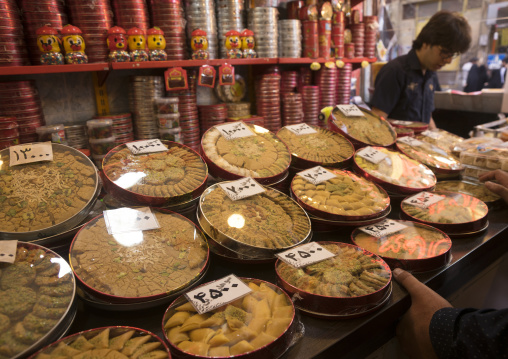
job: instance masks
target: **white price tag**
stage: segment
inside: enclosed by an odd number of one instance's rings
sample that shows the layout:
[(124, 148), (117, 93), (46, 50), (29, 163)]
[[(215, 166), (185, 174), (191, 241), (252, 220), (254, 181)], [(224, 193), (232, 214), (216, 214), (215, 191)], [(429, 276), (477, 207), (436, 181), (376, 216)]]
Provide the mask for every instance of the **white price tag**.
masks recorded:
[(296, 173), (305, 179), (309, 182), (315, 185), (319, 184), (323, 182), (336, 177), (336, 175), (320, 166), (317, 166), (301, 172)]
[(374, 148), (370, 146), (368, 146), (358, 151), (358, 155), (363, 158), (375, 164), (377, 164), (386, 158), (388, 155), (382, 152), (377, 150)]
[(186, 293), (185, 296), (194, 307), (200, 315), (215, 309), (223, 306), (233, 301), (246, 295), (252, 291), (248, 286), (237, 277), (232, 274), (221, 279), (212, 282), (208, 284), (195, 289)]
[(395, 120), (390, 120), (389, 122), (394, 124), (404, 126), (408, 126), (412, 124), (412, 122), (411, 121)]
[(133, 155), (141, 154), (159, 152), (166, 151), (169, 149), (158, 139), (153, 139), (151, 140), (145, 140), (127, 143), (126, 145)]
[(431, 138), (437, 140), (441, 138), (441, 134), (428, 130), (421, 132), (422, 136), (423, 135)]
[(405, 136), (397, 139), (397, 141), (408, 145), (413, 147), (417, 147), (423, 145), (423, 142), (416, 139), (412, 137), (406, 136)]
[(360, 230), (368, 234), (378, 238), (384, 237), (389, 235), (400, 231), (408, 227), (407, 226), (397, 221), (390, 219), (386, 219), (382, 221), (371, 225), (359, 227)]
[(417, 194), (404, 200), (403, 202), (420, 208), (425, 209), (438, 202), (445, 199), (445, 197), (437, 195), (433, 193), (424, 191)]
[(229, 197), (230, 199), (234, 201), (248, 197), (264, 192), (265, 190), (259, 183), (250, 177), (246, 177), (238, 180), (225, 183), (219, 183), (219, 185), (223, 190)]
[(236, 122), (219, 125), (215, 126), (215, 127), (225, 139), (230, 140), (245, 137), (254, 136), (255, 134), (250, 129), (247, 125), (240, 121), (241, 122)]
[(10, 162), (9, 164), (12, 168), (12, 166), (36, 162), (45, 161), (53, 161), (53, 157), (52, 146), (51, 142), (45, 142), (41, 143), (30, 143), (19, 145), (9, 147)]
[(18, 240), (0, 240), (0, 262), (13, 263), (14, 263), (15, 259), (16, 259), (17, 245)]
[(335, 254), (329, 251), (314, 241), (309, 243), (295, 247), (289, 250), (276, 254), (281, 260), (294, 267), (298, 268), (302, 267), (325, 260), (330, 258), (335, 257)]
[(317, 131), (305, 123), (301, 123), (303, 124), (300, 124), (285, 126), (285, 128), (297, 135), (315, 134)]
[(107, 210), (103, 212), (107, 230), (110, 235), (136, 231), (141, 231), (161, 228), (156, 217), (149, 207), (144, 207), (142, 208), (121, 208), (113, 210)]
[(352, 104), (348, 105), (337, 105), (336, 108), (337, 108), (347, 117), (353, 117), (364, 116), (364, 114), (356, 105)]

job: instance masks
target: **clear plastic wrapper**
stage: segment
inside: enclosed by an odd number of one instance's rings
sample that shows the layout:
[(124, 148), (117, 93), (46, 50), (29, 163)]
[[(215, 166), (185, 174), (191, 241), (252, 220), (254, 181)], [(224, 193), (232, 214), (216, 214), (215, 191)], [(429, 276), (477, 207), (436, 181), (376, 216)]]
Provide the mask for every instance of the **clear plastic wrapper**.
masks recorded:
[(482, 147), (470, 148), (460, 153), (460, 160), (463, 165), (469, 165), (491, 170), (501, 169), (508, 172), (508, 148), (502, 148), (488, 147), (480, 146)]
[(482, 201), (488, 204), (492, 204), (496, 202), (500, 201), (500, 197), (492, 192), (482, 183), (477, 183), (463, 180), (461, 181), (442, 181), (438, 182), (435, 188), (436, 191), (447, 191), (463, 193), (477, 198)]
[(412, 121), (396, 120), (388, 119), (388, 121), (393, 127), (410, 129), (414, 131), (416, 135), (417, 134), (418, 134), (426, 130), (427, 130), (429, 125), (425, 123), (416, 121)]
[(453, 151), (453, 148), (460, 145), (464, 140), (464, 138), (444, 130), (440, 129), (436, 129), (432, 130), (428, 130), (421, 133), (416, 138), (441, 147), (446, 148)]
[(473, 138), (466, 139), (460, 142), (455, 144), (452, 150), (458, 157), (461, 152), (471, 148), (475, 148), (479, 146), (498, 146), (504, 143), (500, 138), (488, 137), (471, 137)]

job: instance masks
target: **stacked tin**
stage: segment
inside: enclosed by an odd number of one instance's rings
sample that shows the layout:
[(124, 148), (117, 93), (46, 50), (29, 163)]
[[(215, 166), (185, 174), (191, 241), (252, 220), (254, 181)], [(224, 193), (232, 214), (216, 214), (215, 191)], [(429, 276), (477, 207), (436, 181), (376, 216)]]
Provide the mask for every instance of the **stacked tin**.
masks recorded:
[(205, 132), (210, 128), (216, 125), (222, 124), (226, 122), (228, 115), (228, 110), (226, 104), (217, 104), (215, 105), (208, 105), (198, 106), (199, 118), (201, 133)]
[(29, 65), (30, 63), (23, 33), (23, 28), (21, 22), (19, 10), (16, 4), (15, 0), (0, 0), (0, 10), (2, 11), (2, 15), (0, 18), (0, 66), (16, 66)]
[(180, 116), (180, 125), (182, 132), (183, 143), (194, 150), (199, 151), (200, 145), (200, 130), (197, 103), (197, 97), (195, 92), (185, 92), (177, 95), (179, 102), (178, 108)]
[(298, 85), (298, 72), (296, 71), (283, 71), (281, 74), (281, 94), (295, 92)]
[(180, 125), (179, 100), (177, 97), (164, 97), (154, 99), (154, 106), (155, 114), (159, 128), (159, 138), (164, 140), (183, 143)]
[(67, 145), (74, 148), (79, 149), (83, 149), (88, 148), (88, 139), (86, 127), (85, 125), (70, 125), (64, 127), (65, 137), (67, 141)]
[(67, 4), (69, 11), (70, 19), (72, 24), (80, 28), (83, 33), (83, 37), (85, 41), (87, 55), (89, 63), (96, 62), (107, 62), (108, 58), (109, 50), (106, 43), (108, 29), (113, 26), (113, 14), (109, 0), (96, 0), (92, 2), (87, 2), (79, 0), (67, 0)]
[(326, 59), (329, 59), (331, 56), (331, 35), (332, 25), (330, 19), (319, 19), (318, 23), (319, 43), (319, 57)]
[(127, 31), (133, 27), (137, 27), (146, 32), (150, 25), (147, 7), (145, 1), (146, 0), (111, 0), (112, 5), (115, 18), (115, 25), (119, 26), (123, 28)]
[(365, 25), (362, 23), (356, 23), (350, 25), (352, 33), (352, 42), (354, 45), (354, 57), (363, 57), (364, 55), (365, 30)]
[(158, 125), (155, 116), (153, 103), (155, 98), (163, 97), (164, 91), (164, 82), (162, 77), (154, 76), (133, 76), (131, 79), (131, 86), (129, 96), (131, 111), (133, 118), (136, 139), (153, 139), (159, 137)]
[(0, 116), (0, 150), (7, 148), (11, 146), (19, 144), (19, 132), (15, 117), (4, 117)]
[(164, 36), (166, 40), (166, 51), (168, 56), (168, 60), (183, 60), (187, 57), (186, 50), (185, 19), (183, 8), (180, 0), (171, 0), (167, 1), (155, 0), (149, 0), (149, 5), (152, 23), (152, 26), (157, 26), (164, 32)]
[(298, 124), (304, 122), (304, 117), (302, 103), (302, 95), (299, 93), (283, 93), (282, 96), (282, 122), (283, 126)]
[(228, 31), (233, 30), (241, 32), (245, 29), (245, 20), (244, 22), (245, 15), (244, 4), (243, 0), (216, 0), (217, 14), (218, 36), (220, 55), (221, 58), (227, 58), (227, 50), (225, 46), (225, 35)]
[(378, 23), (377, 16), (364, 16), (365, 32), (364, 52), (364, 56), (370, 58), (374, 58), (376, 55), (376, 42), (378, 29), (379, 25)]
[(45, 124), (43, 112), (37, 89), (34, 80), (26, 80), (24, 81), (18, 81), (0, 82), (0, 116), (11, 117), (15, 117), (18, 125), (19, 137), (20, 143), (25, 143), (38, 141), (38, 136), (35, 129)]
[(344, 12), (340, 11), (336, 11), (333, 16), (332, 25), (332, 32), (331, 36), (332, 42), (332, 47), (335, 58), (344, 58), (344, 44), (345, 20), (345, 16)]
[(277, 73), (272, 73), (270, 74), (265, 74), (258, 77), (255, 84), (257, 113), (258, 115), (263, 117), (265, 126), (269, 130), (274, 132), (278, 131), (281, 127), (280, 98), (281, 75)]
[(312, 72), (310, 68), (308, 67), (300, 67), (298, 75), (298, 92), (302, 92), (301, 90), (303, 86), (313, 85), (312, 84)]
[(337, 93), (336, 100), (336, 104), (349, 104), (350, 102), (351, 85), (352, 67), (352, 63), (346, 63), (343, 67), (338, 69)]
[(311, 58), (319, 58), (319, 38), (318, 21), (314, 20), (306, 20), (302, 21), (303, 31), (303, 56)]
[(317, 73), (316, 82), (319, 87), (320, 95), (320, 108), (336, 105), (336, 84), (338, 76), (337, 67), (332, 63), (328, 66), (323, 66)]
[(187, 22), (187, 38), (191, 40), (191, 33), (196, 29), (200, 29), (206, 31), (207, 34), (209, 59), (218, 59), (218, 41), (222, 41), (223, 39), (218, 39), (218, 32), (215, 13), (215, 4), (214, 0), (185, 0), (185, 6)]
[(255, 35), (256, 47), (255, 49), (259, 58), (278, 58), (278, 41), (279, 37), (278, 30), (278, 10), (274, 7), (257, 7), (249, 9), (248, 16), (248, 28), (253, 31)]
[(38, 0), (20, 0), (18, 3), (22, 12), (24, 30), (26, 43), (30, 57), (30, 62), (33, 64), (40, 64), (40, 52), (37, 46), (37, 39), (36, 30), (43, 26), (48, 25), (60, 31), (69, 22), (65, 10), (63, 0), (46, 0), (42, 1)]
[(124, 114), (108, 115), (94, 116), (93, 120), (94, 119), (105, 120), (112, 120), (113, 134), (115, 138), (115, 145), (120, 145), (134, 140), (134, 134), (133, 130), (132, 117), (130, 113), (122, 113)]
[(298, 20), (291, 19), (289, 20), (279, 20), (279, 57), (288, 58), (300, 58), (302, 51), (302, 43), (301, 22)]
[(321, 109), (319, 101), (319, 86), (312, 86), (308, 85), (301, 87), (302, 98), (303, 98), (302, 104), (303, 114), (303, 121), (310, 125), (319, 126), (320, 124), (318, 120), (318, 117)]
[(239, 118), (250, 117), (251, 115), (251, 104), (248, 102), (241, 102), (237, 103), (226, 103), (227, 109), (227, 114), (228, 118), (232, 118), (234, 119)]

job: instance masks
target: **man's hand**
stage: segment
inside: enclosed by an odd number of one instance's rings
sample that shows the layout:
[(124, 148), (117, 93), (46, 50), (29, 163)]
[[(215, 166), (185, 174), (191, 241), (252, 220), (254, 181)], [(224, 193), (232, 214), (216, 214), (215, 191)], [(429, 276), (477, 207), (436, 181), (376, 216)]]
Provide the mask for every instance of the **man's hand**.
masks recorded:
[(394, 279), (409, 292), (412, 302), (410, 309), (405, 313), (397, 327), (396, 333), (402, 350), (411, 358), (420, 358), (424, 359), (433, 358), (437, 358), (431, 343), (429, 332), (429, 327), (432, 317), (437, 310), (447, 307), (452, 307), (450, 303), (406, 271), (397, 268), (393, 270)]
[[(498, 195), (508, 204), (508, 173), (499, 169), (497, 170), (491, 171), (484, 174), (479, 177), (479, 181), (485, 182), (485, 185), (489, 190)], [(492, 180), (495, 180), (499, 183), (489, 182)]]

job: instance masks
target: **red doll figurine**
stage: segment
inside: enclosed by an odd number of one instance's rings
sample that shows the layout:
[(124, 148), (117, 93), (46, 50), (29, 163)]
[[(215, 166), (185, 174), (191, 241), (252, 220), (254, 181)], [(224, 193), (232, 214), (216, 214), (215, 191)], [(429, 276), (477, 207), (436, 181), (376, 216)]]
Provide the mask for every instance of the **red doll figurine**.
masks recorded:
[(108, 30), (107, 43), (108, 47), (110, 51), (108, 57), (110, 62), (130, 62), (130, 56), (127, 51), (127, 41), (126, 32), (122, 27), (114, 26)]

